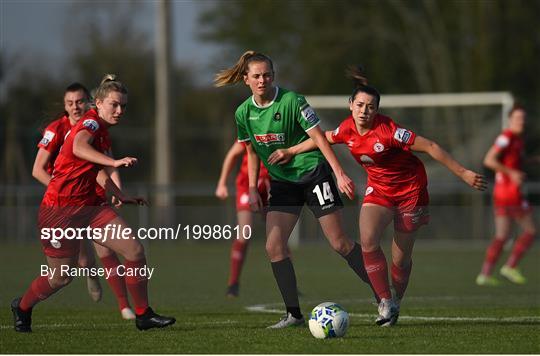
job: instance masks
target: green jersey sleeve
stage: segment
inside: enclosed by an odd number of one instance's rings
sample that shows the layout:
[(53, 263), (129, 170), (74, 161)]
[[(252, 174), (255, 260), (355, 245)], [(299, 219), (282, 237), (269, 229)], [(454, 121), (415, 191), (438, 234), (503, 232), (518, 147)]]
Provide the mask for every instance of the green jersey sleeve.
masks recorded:
[(297, 99), (299, 115), (297, 115), (297, 119), (300, 125), (304, 131), (308, 131), (319, 124), (320, 120), (317, 115), (313, 109), (308, 103), (304, 97), (298, 94)]
[(250, 137), (247, 131), (246, 126), (246, 121), (245, 116), (246, 116), (240, 108), (236, 111), (235, 116), (235, 117), (237, 128), (237, 137), (239, 142), (243, 142), (251, 140), (250, 139)]

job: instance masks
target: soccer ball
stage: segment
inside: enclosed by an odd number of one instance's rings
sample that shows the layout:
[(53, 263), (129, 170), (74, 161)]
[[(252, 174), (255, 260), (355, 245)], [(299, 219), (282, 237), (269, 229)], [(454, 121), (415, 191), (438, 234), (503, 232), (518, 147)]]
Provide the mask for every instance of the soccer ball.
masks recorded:
[(347, 330), (349, 323), (349, 315), (339, 304), (331, 302), (326, 302), (318, 305), (312, 310), (309, 321), (309, 328), (312, 335), (316, 338), (320, 339), (340, 337), (344, 336)]

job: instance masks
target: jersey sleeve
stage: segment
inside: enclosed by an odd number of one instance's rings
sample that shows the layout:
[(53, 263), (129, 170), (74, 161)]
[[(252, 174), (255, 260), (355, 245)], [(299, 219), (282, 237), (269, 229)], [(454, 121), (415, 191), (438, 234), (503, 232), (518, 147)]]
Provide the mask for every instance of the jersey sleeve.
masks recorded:
[(249, 134), (246, 127), (245, 122), (246, 124), (245, 115), (240, 109), (238, 109), (235, 114), (235, 118), (237, 127), (237, 136), (238, 142), (246, 142), (250, 140)]
[(88, 118), (83, 121), (81, 127), (80, 125), (77, 131), (78, 132), (82, 131), (84, 130), (89, 132), (92, 136), (96, 136), (97, 133), (100, 127), (98, 121), (92, 118)]
[(493, 146), (498, 153), (503, 152), (510, 144), (510, 138), (506, 135), (503, 133), (496, 138), (496, 139), (493, 145)]
[(405, 128), (401, 127), (391, 120), (390, 121), (390, 127), (391, 131), (390, 144), (391, 147), (399, 148), (407, 151), (410, 150), (410, 146), (413, 145), (416, 137), (416, 134), (412, 131)]
[(343, 121), (336, 129), (332, 131), (332, 140), (337, 144), (343, 143), (346, 141), (346, 137), (345, 139), (347, 129), (346, 126), (346, 121)]
[(320, 124), (320, 120), (315, 112), (311, 106), (309, 105), (304, 97), (300, 95), (296, 96), (297, 107), (298, 107), (296, 115), (297, 120), (300, 125), (306, 132)]
[(50, 153), (53, 153), (58, 151), (62, 145), (64, 139), (58, 131), (57, 126), (53, 123), (48, 126), (44, 131), (43, 136), (39, 143), (36, 147), (44, 149)]

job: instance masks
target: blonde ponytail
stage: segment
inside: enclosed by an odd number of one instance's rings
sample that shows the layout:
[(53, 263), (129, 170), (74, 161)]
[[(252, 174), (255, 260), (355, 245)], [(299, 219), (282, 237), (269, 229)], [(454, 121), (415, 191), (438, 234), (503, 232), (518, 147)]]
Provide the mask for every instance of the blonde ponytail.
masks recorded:
[(250, 50), (242, 54), (235, 65), (232, 67), (221, 71), (215, 76), (214, 81), (214, 87), (220, 87), (233, 84), (242, 81), (244, 76), (247, 72), (249, 63), (254, 62), (267, 62), (270, 66), (273, 73), (273, 64), (271, 59), (267, 56), (261, 53)]

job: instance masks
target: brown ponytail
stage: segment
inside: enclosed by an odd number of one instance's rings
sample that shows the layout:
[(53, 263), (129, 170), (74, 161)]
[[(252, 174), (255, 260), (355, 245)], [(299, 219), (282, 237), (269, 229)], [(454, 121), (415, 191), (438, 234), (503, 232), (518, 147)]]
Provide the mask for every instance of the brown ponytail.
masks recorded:
[(254, 62), (267, 62), (273, 73), (273, 63), (271, 59), (267, 56), (261, 53), (250, 50), (242, 54), (235, 65), (230, 68), (222, 70), (215, 76), (214, 81), (214, 87), (220, 87), (236, 83), (242, 81), (244, 76), (247, 72), (249, 63)]
[(346, 72), (347, 77), (352, 78), (355, 87), (349, 99), (349, 102), (353, 102), (356, 96), (360, 92), (365, 93), (374, 97), (378, 109), (379, 105), (380, 99), (380, 94), (377, 89), (373, 87), (368, 85), (368, 81), (363, 68), (357, 65), (358, 66), (351, 66), (347, 67)]

